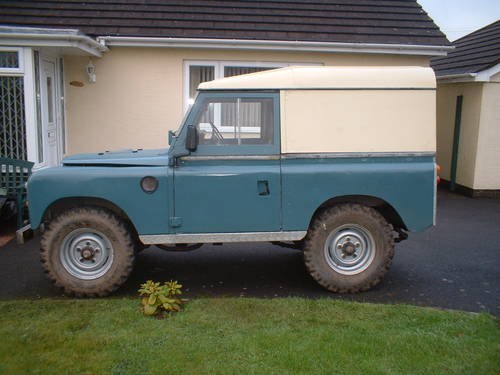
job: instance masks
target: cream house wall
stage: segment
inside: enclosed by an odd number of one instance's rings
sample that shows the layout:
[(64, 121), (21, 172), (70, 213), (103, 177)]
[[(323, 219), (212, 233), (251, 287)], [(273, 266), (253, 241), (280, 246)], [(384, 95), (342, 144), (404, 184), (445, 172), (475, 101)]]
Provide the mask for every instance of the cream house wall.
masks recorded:
[(474, 184), (473, 189), (500, 189), (500, 83), (496, 82), (484, 83), (483, 88), (481, 106), (481, 114), (477, 150), (475, 174)]
[(440, 177), (450, 181), (450, 174), (452, 153), (456, 103), (456, 97), (463, 94), (463, 101), (461, 127), (458, 153), (456, 183), (470, 188), (474, 187), (477, 148), (480, 123), (481, 104), (483, 83), (465, 83), (459, 84), (455, 83), (445, 84), (438, 84), (437, 95), (437, 162), (441, 167)]
[[(184, 60), (244, 61), (251, 62), (280, 62), (317, 63), (334, 66), (395, 66), (399, 65), (420, 66), (430, 66), (428, 57), (403, 55), (350, 54), (238, 51), (190, 49), (138, 48), (114, 47), (100, 59), (92, 59), (96, 68), (97, 82), (88, 84), (85, 68), (89, 60), (85, 57), (69, 56), (64, 57), (65, 75), (65, 95), (67, 116), (66, 127), (67, 154), (126, 148), (157, 148), (167, 146), (167, 130), (177, 129), (183, 116)], [(84, 82), (84, 87), (77, 87), (70, 83), (75, 81)]]

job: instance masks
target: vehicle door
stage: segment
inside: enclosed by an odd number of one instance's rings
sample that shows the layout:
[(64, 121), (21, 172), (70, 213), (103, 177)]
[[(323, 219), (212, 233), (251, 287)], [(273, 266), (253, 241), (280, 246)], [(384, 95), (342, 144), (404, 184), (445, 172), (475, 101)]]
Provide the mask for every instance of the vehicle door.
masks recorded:
[(279, 94), (267, 92), (259, 93), (218, 93), (202, 92), (198, 97), (194, 108), (185, 125), (192, 125), (196, 127), (198, 135), (197, 149), (189, 155), (180, 157), (174, 170), (174, 208), (177, 233), (221, 233), (264, 232), (280, 231), (281, 227), (281, 196), (279, 126)]

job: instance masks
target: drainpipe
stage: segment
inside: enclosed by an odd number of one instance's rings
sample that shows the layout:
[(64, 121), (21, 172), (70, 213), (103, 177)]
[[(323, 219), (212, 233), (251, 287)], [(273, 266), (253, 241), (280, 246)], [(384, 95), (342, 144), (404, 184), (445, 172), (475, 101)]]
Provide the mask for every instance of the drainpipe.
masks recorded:
[(461, 118), (463, 98), (463, 95), (458, 95), (457, 98), (456, 103), (455, 122), (453, 140), (452, 158), (451, 162), (450, 181), (450, 190), (454, 191), (456, 187), (456, 180), (457, 166), (459, 146), (460, 138)]

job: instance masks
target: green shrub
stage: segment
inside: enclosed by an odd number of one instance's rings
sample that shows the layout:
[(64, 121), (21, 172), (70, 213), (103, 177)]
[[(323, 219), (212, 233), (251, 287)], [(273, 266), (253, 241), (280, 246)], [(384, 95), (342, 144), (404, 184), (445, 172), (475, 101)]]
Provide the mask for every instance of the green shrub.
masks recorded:
[(148, 280), (147, 282), (141, 285), (138, 291), (141, 297), (141, 311), (148, 316), (159, 315), (165, 312), (176, 312), (180, 311), (181, 307), (187, 300), (179, 298), (182, 293), (182, 285), (174, 281), (165, 282), (162, 286), (159, 282), (153, 282), (152, 280)]

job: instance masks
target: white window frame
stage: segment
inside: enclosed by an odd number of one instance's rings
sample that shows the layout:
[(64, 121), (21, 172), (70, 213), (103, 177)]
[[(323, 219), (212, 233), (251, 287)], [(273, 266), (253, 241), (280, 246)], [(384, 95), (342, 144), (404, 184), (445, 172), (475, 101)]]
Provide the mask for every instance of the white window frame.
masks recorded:
[(19, 64), (18, 68), (0, 68), (0, 76), (23, 77), (24, 105), (25, 126), (26, 144), (27, 158), (35, 163), (35, 167), (38, 162), (38, 151), (36, 121), (36, 108), (34, 82), (34, 71), (32, 53), (32, 49), (28, 47), (7, 47), (1, 46), (0, 51), (17, 52)]
[(23, 55), (24, 81), (25, 120), (26, 132), (27, 152), (28, 160), (35, 162), (33, 169), (35, 169), (39, 163), (38, 154), (38, 149), (40, 146), (38, 143), (38, 138), (36, 101), (35, 78), (35, 70), (34, 65), (33, 50), (25, 46)]
[[(214, 67), (214, 79), (219, 79), (224, 78), (224, 71), (226, 66), (235, 67), (253, 68), (257, 67), (268, 68), (280, 68), (295, 65), (309, 65), (314, 66), (325, 65), (321, 63), (286, 62), (253, 61), (240, 61), (198, 60), (185, 60), (184, 63), (183, 106), (183, 113), (186, 113), (189, 107), (190, 69), (191, 66), (210, 66)], [(247, 127), (242, 127), (240, 131), (251, 133), (258, 133), (261, 128)], [(230, 132), (235, 129), (233, 127), (221, 126), (216, 122), (215, 124), (221, 132)], [(215, 110), (215, 118), (221, 118), (216, 114), (220, 112), (220, 108), (216, 107)]]
[(254, 67), (279, 68), (297, 65), (301, 65), (320, 66), (325, 64), (321, 63), (287, 62), (254, 61), (244, 61), (230, 60), (226, 61), (218, 60), (184, 60), (183, 79), (183, 113), (187, 112), (189, 105), (189, 93), (190, 81), (189, 72), (191, 66), (214, 66), (214, 79), (224, 78), (224, 68), (228, 66), (247, 67), (249, 68)]
[(24, 49), (20, 47), (0, 47), (0, 52), (17, 52), (19, 65), (17, 68), (10, 68), (0, 67), (0, 75), (17, 76), (21, 76), (23, 75), (25, 70), (24, 57)]

